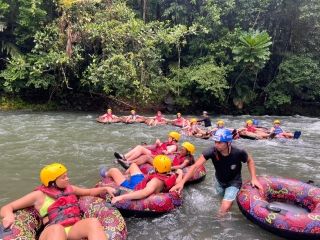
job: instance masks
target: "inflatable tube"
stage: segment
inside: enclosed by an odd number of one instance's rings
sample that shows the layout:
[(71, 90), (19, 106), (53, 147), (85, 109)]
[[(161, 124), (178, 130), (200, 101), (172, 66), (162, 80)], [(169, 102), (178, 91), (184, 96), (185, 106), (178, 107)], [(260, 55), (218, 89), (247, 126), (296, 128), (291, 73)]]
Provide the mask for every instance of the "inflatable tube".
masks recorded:
[[(127, 231), (125, 222), (123, 218), (117, 209), (107, 207), (104, 200), (101, 198), (88, 196), (86, 197), (81, 197), (79, 200), (79, 206), (83, 213), (83, 218), (93, 217), (97, 217), (101, 223), (104, 228), (107, 238), (107, 239), (118, 240), (127, 239)], [(43, 225), (38, 213), (34, 208), (26, 208), (15, 212), (15, 221), (12, 226), (11, 230), (4, 230), (0, 228), (0, 240), (34, 240), (38, 239), (39, 234), (43, 228)]]
[[(303, 239), (314, 240), (320, 240), (320, 188), (311, 185), (294, 179), (288, 179), (266, 176), (257, 178), (264, 188), (264, 193), (260, 193), (257, 188), (253, 188), (249, 182), (243, 185), (238, 194), (237, 199), (238, 206), (243, 214), (249, 219), (263, 228), (280, 236), (290, 239), (305, 240)], [(293, 205), (295, 209), (289, 208), (285, 208), (276, 206), (277, 202), (285, 203)]]
[(185, 126), (183, 124), (175, 123), (171, 123), (172, 126), (183, 128)]
[(201, 134), (197, 135), (197, 134), (191, 136), (193, 137), (206, 140), (210, 139), (212, 136), (209, 132), (208, 134), (203, 134), (199, 135)]
[[(124, 200), (117, 202), (114, 206), (120, 210), (124, 215), (128, 216), (149, 217), (155, 216), (169, 212), (178, 207), (182, 205), (182, 196), (177, 194), (176, 192), (170, 192), (166, 193), (161, 193), (153, 194), (148, 197), (144, 199), (136, 200)], [(110, 186), (121, 190), (124, 192), (129, 192), (133, 190), (122, 187), (117, 186), (111, 178), (107, 177), (101, 180), (96, 186)], [(104, 198), (109, 202), (111, 201), (109, 194), (100, 196)]]
[(160, 122), (158, 122), (154, 125), (154, 119), (152, 118), (146, 118), (144, 122), (146, 124), (150, 126), (166, 125), (167, 123), (168, 122), (164, 120)]
[(115, 119), (111, 121), (108, 121), (108, 119), (103, 120), (103, 119), (98, 118), (95, 120), (99, 123), (108, 124), (113, 123), (117, 123), (121, 122), (121, 119), (119, 118)]
[(259, 140), (259, 139), (255, 133), (247, 132), (240, 132), (239, 135), (240, 138), (252, 140)]
[(118, 210), (110, 206), (106, 206), (105, 200), (101, 198), (89, 196), (79, 198), (79, 206), (83, 213), (83, 218), (88, 218), (93, 217), (98, 218), (104, 228), (105, 233), (108, 239), (117, 240), (127, 239), (127, 231), (126, 224), (122, 216)]
[[(37, 234), (42, 228), (42, 222), (38, 213), (34, 208), (28, 208), (20, 210), (19, 210), (14, 213), (15, 217), (15, 220), (13, 224), (11, 229), (6, 229), (6, 230), (2, 228), (2, 231), (0, 233), (0, 239), (3, 240), (13, 240), (11, 239), (20, 240), (33, 240), (37, 239)], [(1, 226), (2, 227), (2, 223)]]
[[(196, 183), (200, 182), (205, 179), (206, 173), (206, 169), (204, 165), (201, 166), (201, 167), (197, 169), (195, 173), (191, 179), (189, 179), (187, 183)], [(154, 170), (153, 166), (151, 164), (147, 163), (139, 166), (140, 170), (145, 174), (149, 173), (149, 172)], [(182, 169), (185, 175), (190, 167), (190, 166), (189, 166)]]
[(145, 117), (143, 116), (137, 116), (136, 119), (128, 119), (127, 121), (127, 117), (129, 116), (124, 116), (119, 118), (120, 120), (120, 122), (127, 124), (142, 123), (146, 122), (145, 121)]
[(299, 139), (301, 135), (301, 131), (296, 131), (291, 135), (293, 136), (287, 137), (286, 137), (280, 134), (278, 135), (273, 134), (275, 133), (270, 134), (270, 138), (273, 139), (284, 139), (288, 140), (287, 139), (291, 140), (295, 139)]
[(128, 124), (139, 123), (144, 123), (145, 121), (145, 119), (143, 118), (139, 118), (135, 120), (124, 121), (124, 123)]

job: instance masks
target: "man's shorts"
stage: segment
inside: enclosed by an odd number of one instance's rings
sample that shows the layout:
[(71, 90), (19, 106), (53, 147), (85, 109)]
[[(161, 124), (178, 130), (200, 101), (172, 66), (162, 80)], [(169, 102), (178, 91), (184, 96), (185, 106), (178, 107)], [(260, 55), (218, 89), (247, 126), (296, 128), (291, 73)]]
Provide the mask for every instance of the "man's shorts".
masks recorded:
[(219, 195), (223, 196), (223, 200), (231, 201), (235, 200), (238, 192), (239, 192), (239, 188), (232, 186), (225, 188), (222, 187), (216, 179), (216, 181), (214, 185), (216, 191)]
[(122, 185), (120, 186), (124, 187), (134, 190), (137, 184), (138, 184), (144, 179), (144, 175), (142, 174), (135, 174), (137, 175), (132, 175), (129, 180), (126, 180), (120, 184)]

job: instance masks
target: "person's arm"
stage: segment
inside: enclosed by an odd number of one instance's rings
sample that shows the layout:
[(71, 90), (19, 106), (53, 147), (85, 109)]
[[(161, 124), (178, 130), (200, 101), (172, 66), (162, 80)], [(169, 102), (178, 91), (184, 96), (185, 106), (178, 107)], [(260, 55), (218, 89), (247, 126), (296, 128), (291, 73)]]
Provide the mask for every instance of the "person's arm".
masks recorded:
[(200, 134), (206, 134), (206, 132), (201, 129), (202, 128), (196, 127), (196, 132)]
[(190, 127), (190, 125), (188, 124), (180, 129), (184, 130), (188, 130)]
[(197, 122), (201, 122), (205, 121), (205, 118), (197, 120)]
[(260, 191), (263, 191), (262, 185), (261, 185), (256, 176), (256, 171), (254, 162), (253, 158), (249, 155), (248, 156), (248, 161), (247, 159), (248, 169), (251, 176), (251, 184), (254, 188), (255, 185)]
[(166, 150), (163, 151), (163, 153), (167, 155), (167, 154), (171, 154), (175, 152), (177, 150), (177, 146), (175, 145), (170, 145), (172, 146), (168, 146)]
[(34, 191), (30, 193), (21, 198), (9, 203), (1, 208), (0, 212), (0, 216), (3, 218), (2, 221), (3, 226), (6, 228), (10, 227), (14, 222), (15, 217), (13, 212), (17, 210), (22, 209), (28, 207), (34, 206), (39, 204), (39, 200), (41, 200), (44, 194), (40, 191)]
[(238, 133), (240, 133), (244, 131), (246, 131), (246, 127), (242, 127), (244, 128), (239, 128), (237, 129)]
[(211, 132), (215, 132), (219, 129), (216, 127), (210, 130), (212, 131), (209, 132), (213, 133)]
[(167, 122), (171, 124), (173, 124), (178, 120), (176, 119), (166, 119)]
[(177, 176), (175, 184), (177, 184), (182, 181), (183, 175), (183, 171), (181, 169), (177, 169), (176, 172), (176, 174), (179, 176)]
[(196, 170), (206, 162), (206, 160), (202, 154), (198, 159), (188, 170), (188, 171), (180, 182), (170, 189), (170, 191), (177, 191), (179, 193), (181, 192), (183, 188), (185, 183), (193, 176)]
[(154, 145), (159, 146), (162, 144), (162, 143), (160, 139), (156, 139), (156, 140)]
[(155, 192), (156, 190), (157, 189), (161, 187), (163, 183), (162, 182), (161, 180), (154, 178), (153, 179), (149, 181), (144, 189), (131, 192), (115, 197), (112, 198), (112, 202), (111, 203), (113, 204), (119, 201), (124, 200), (134, 200), (143, 199), (149, 196)]
[(106, 186), (102, 187), (92, 188), (82, 188), (74, 186), (72, 186), (74, 193), (79, 196), (97, 196), (104, 193), (107, 193), (112, 196), (115, 191), (115, 189), (111, 187)]
[(185, 161), (181, 164), (176, 166), (172, 166), (171, 169), (175, 170), (176, 169), (181, 169), (189, 165), (190, 160), (189, 159), (185, 159), (187, 160), (183, 160)]
[(108, 114), (106, 113), (102, 115), (98, 118), (104, 118), (108, 116)]

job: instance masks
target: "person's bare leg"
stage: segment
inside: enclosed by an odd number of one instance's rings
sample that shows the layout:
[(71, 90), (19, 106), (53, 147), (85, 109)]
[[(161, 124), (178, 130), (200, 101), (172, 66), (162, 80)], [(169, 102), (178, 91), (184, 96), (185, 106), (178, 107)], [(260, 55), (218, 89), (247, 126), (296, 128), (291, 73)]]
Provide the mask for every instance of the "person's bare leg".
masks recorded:
[(262, 132), (257, 133), (260, 134), (258, 135), (262, 137), (261, 138), (265, 139), (269, 138), (269, 134)]
[(232, 206), (233, 202), (234, 201), (226, 200), (222, 200), (220, 208), (218, 214), (218, 216), (222, 217), (223, 216), (229, 211)]
[(125, 154), (125, 159), (130, 162), (136, 159), (142, 155), (151, 155), (151, 151), (147, 149), (140, 145), (138, 145), (135, 149), (135, 151), (132, 151), (130, 155)]
[(151, 161), (152, 159), (153, 158), (148, 155), (141, 155), (141, 156), (137, 158), (137, 159), (132, 162), (135, 163), (139, 166), (145, 163), (149, 163), (148, 162), (150, 163), (150, 159)]
[(127, 159), (128, 158), (136, 151), (142, 146), (140, 145), (138, 145), (125, 154), (124, 155), (125, 158)]
[(45, 228), (42, 232), (39, 238), (39, 240), (54, 240), (58, 239), (61, 240), (65, 240), (67, 239), (67, 235), (66, 234), (63, 226), (59, 224), (54, 224)]
[(283, 134), (285, 138), (293, 138), (294, 136), (294, 134), (293, 133), (289, 133), (287, 132)]
[(154, 121), (154, 119), (148, 119), (147, 121), (146, 119), (146, 123), (148, 126), (152, 126)]
[(106, 174), (106, 177), (111, 177), (119, 187), (126, 179), (125, 177), (119, 169), (115, 168), (112, 168), (108, 170)]
[(132, 163), (126, 172), (130, 174), (131, 176), (139, 174), (143, 174), (142, 173), (137, 164), (133, 163)]
[(97, 218), (86, 218), (74, 224), (70, 230), (68, 234), (68, 239), (71, 240), (87, 239), (90, 240), (107, 240), (106, 233), (105, 235), (104, 229), (100, 222)]

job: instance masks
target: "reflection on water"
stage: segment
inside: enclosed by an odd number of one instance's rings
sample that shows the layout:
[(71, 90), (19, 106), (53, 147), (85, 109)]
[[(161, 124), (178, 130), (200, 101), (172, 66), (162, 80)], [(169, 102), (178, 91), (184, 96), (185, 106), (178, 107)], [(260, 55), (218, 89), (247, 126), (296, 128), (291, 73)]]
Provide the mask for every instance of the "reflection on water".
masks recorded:
[[(158, 137), (164, 139), (169, 131), (175, 129), (170, 126), (155, 127), (151, 128), (143, 124), (134, 125), (116, 124), (104, 125), (95, 123), (95, 114), (75, 113), (47, 113), (1, 112), (0, 117), (0, 182), (0, 206), (33, 190), (39, 183), (39, 171), (42, 166), (55, 161), (64, 163), (69, 168), (71, 180), (74, 184), (91, 187), (99, 180), (98, 171), (100, 165), (115, 166), (113, 159), (113, 151), (126, 152), (129, 148), (142, 142), (152, 143)], [(235, 204), (232, 212), (223, 219), (217, 219), (215, 215), (220, 203), (220, 198), (214, 194), (213, 181), (214, 172), (212, 164), (207, 162), (208, 174), (204, 182), (186, 187), (184, 193), (184, 203), (182, 207), (170, 213), (157, 218), (128, 218), (127, 223), (130, 239), (182, 239), (186, 240), (197, 239), (281, 239), (261, 229), (244, 218)], [(320, 166), (318, 160), (320, 151), (318, 147), (320, 123), (320, 119), (298, 116), (292, 117), (280, 117), (285, 129), (293, 131), (298, 130), (302, 131), (301, 139), (294, 141), (266, 141), (237, 140), (234, 144), (240, 147), (245, 147), (253, 156), (256, 163), (258, 174), (297, 178), (306, 181), (311, 179), (320, 184)], [(233, 128), (240, 127), (249, 116), (220, 116), (213, 119), (224, 119), (227, 126)], [(187, 140), (193, 142), (197, 148), (196, 156), (213, 142), (183, 136), (182, 141)], [(269, 127), (274, 118), (269, 116), (259, 117), (261, 125)], [(243, 168), (244, 180), (249, 176), (247, 169)]]

